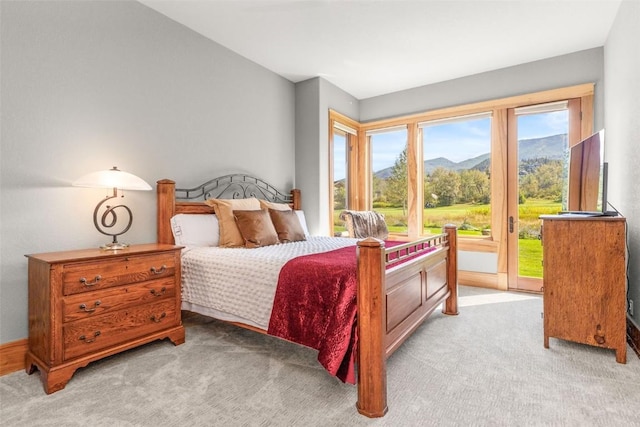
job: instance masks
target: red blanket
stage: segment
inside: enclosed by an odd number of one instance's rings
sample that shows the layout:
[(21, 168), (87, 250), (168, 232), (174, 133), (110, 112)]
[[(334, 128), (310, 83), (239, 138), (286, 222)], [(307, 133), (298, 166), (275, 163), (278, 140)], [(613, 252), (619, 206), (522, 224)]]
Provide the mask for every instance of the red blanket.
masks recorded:
[[(286, 263), (280, 273), (268, 333), (318, 350), (318, 359), (328, 372), (345, 382), (355, 384), (355, 365), (357, 338), (356, 330), (357, 294), (357, 272), (356, 245), (327, 252), (298, 257)], [(385, 242), (387, 248), (403, 242)]]

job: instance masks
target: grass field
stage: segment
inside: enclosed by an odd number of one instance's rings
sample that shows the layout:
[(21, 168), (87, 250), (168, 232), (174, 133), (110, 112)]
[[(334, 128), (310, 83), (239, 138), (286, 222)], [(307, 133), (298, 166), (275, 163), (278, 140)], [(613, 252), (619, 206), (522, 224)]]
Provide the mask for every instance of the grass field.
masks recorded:
[(540, 240), (526, 239), (519, 239), (519, 259), (518, 268), (519, 276), (542, 278), (542, 246)]
[[(530, 199), (519, 206), (519, 276), (542, 277), (542, 247), (539, 238), (540, 222), (539, 215), (554, 214), (561, 210), (561, 203), (540, 199)], [(450, 206), (424, 209), (424, 234), (440, 234), (443, 225), (451, 223), (459, 227), (458, 232), (459, 236), (483, 236), (483, 230), (490, 232), (490, 205), (457, 204)], [(390, 233), (407, 233), (406, 213), (400, 208), (376, 208), (375, 210), (384, 214)], [(334, 211), (335, 232), (346, 230), (339, 218), (340, 211)]]

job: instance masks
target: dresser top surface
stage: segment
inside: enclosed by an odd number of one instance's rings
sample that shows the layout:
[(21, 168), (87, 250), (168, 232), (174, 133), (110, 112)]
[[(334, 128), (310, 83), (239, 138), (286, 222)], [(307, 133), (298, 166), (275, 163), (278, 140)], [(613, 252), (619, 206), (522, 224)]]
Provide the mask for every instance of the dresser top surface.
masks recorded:
[(112, 250), (97, 248), (93, 248), (34, 254), (29, 254), (25, 255), (27, 258), (52, 263), (93, 260), (102, 260), (129, 256), (149, 254), (155, 254), (165, 252), (169, 252), (181, 249), (183, 246), (164, 244), (150, 243), (146, 244), (132, 245), (124, 249)]
[(551, 220), (582, 221), (624, 221), (627, 219), (622, 216), (603, 216), (580, 214), (559, 214), (557, 215), (541, 215), (539, 218), (543, 220)]

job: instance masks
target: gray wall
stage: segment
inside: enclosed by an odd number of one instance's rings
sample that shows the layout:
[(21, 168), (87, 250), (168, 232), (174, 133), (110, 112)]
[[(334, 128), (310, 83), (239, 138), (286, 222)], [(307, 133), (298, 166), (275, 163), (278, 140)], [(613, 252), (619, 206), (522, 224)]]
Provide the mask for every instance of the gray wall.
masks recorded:
[[(214, 176), (237, 171), (254, 174), (285, 190), (295, 184), (295, 86), (285, 79), (249, 61), (135, 1), (83, 2), (1, 2), (0, 7), (1, 31), (1, 98), (2, 112), (0, 176), (0, 344), (27, 337), (27, 261), (24, 254), (99, 246), (110, 239), (95, 230), (91, 215), (96, 204), (107, 194), (104, 190), (70, 187), (72, 181), (86, 173), (115, 166), (139, 176), (155, 187), (157, 179), (170, 178), (185, 186), (196, 185)], [(134, 226), (120, 240), (132, 243), (155, 242), (155, 192), (131, 192), (123, 199), (134, 212)]]
[(360, 120), (364, 122), (391, 117), (416, 113), (452, 106), (463, 105), (483, 101), (586, 83), (595, 83), (595, 124), (595, 130), (603, 127), (603, 110), (604, 78), (603, 63), (604, 49), (600, 47), (488, 72), (366, 99), (360, 101)]
[(328, 144), (329, 136), (329, 110), (332, 109), (357, 121), (359, 114), (359, 104), (357, 99), (322, 78), (314, 78), (296, 84), (296, 186), (302, 190), (303, 207), (311, 234), (330, 235), (329, 216), (327, 205), (330, 196), (328, 168), (329, 160), (329, 148)]
[(319, 91), (320, 79), (316, 78), (295, 84), (296, 120), (295, 138), (296, 142), (296, 151), (295, 162), (297, 166), (296, 171), (296, 186), (302, 190), (302, 203), (310, 233), (317, 234), (321, 207), (323, 203), (320, 197), (320, 171), (322, 167), (320, 160), (320, 144), (319, 137), (321, 124), (320, 120), (319, 101), (320, 95)]
[(640, 191), (638, 185), (640, 177), (640, 119), (640, 49), (637, 44), (640, 39), (640, 2), (624, 1), (621, 5), (605, 45), (605, 134), (606, 141), (605, 158), (609, 164), (609, 200), (627, 219), (628, 225), (629, 271), (629, 297), (634, 300), (634, 320), (640, 324)]

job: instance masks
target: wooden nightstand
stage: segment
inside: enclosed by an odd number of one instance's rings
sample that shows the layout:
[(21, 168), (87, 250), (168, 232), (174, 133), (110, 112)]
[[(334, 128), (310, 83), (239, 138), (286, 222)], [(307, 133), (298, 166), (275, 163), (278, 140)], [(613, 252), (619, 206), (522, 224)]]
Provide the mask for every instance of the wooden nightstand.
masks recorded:
[(29, 349), (26, 356), (26, 370), (29, 375), (38, 368), (47, 395), (63, 388), (77, 369), (104, 357), (159, 339), (169, 338), (176, 346), (185, 342), (185, 334), (181, 319), (181, 281), (180, 246), (157, 244), (132, 245), (118, 251), (93, 249), (28, 255), (29, 301)]

